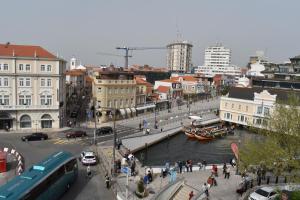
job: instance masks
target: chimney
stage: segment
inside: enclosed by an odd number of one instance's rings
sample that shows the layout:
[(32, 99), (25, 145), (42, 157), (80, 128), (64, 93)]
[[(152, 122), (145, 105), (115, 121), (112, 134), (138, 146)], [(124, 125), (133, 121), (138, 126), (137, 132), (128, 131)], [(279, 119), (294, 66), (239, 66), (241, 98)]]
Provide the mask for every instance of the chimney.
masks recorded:
[(10, 42), (7, 42), (5, 46), (5, 49), (6, 47), (7, 49), (10, 44)]

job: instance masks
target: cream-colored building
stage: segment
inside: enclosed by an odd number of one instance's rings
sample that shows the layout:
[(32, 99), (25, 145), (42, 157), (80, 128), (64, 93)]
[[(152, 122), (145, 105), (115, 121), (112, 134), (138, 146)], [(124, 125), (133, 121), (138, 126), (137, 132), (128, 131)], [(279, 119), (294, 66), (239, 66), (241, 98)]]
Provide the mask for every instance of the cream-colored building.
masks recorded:
[(65, 78), (64, 74), (66, 62), (50, 53), (41, 47), (37, 46), (19, 45), (13, 45), (9, 44), (0, 44), (0, 129), (21, 130), (27, 129), (37, 131), (38, 129), (51, 128), (58, 128), (63, 126), (65, 107)]
[[(258, 87), (250, 88), (235, 87), (230, 89), (229, 93), (225, 96), (221, 96), (220, 107), (220, 117), (222, 121), (228, 122), (233, 124), (249, 126), (254, 126), (259, 128), (263, 128), (267, 125), (269, 116), (270, 116), (275, 106), (276, 101), (280, 100), (281, 101), (287, 100), (290, 91), (282, 89), (267, 89)], [(300, 97), (299, 92), (293, 91), (297, 93)]]
[(97, 107), (96, 108), (99, 121), (108, 121), (111, 114), (114, 109), (116, 109), (116, 114), (117, 118), (122, 118), (131, 117), (136, 114), (136, 81), (134, 77), (133, 73), (124, 71), (120, 68), (109, 67), (100, 69), (94, 72), (93, 79), (93, 96), (97, 103)]

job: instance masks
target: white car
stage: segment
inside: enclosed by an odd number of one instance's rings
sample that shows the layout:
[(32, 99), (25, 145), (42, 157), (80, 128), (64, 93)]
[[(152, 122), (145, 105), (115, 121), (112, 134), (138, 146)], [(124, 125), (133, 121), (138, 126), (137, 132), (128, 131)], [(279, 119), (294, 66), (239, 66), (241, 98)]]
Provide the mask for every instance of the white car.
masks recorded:
[(90, 151), (83, 151), (80, 156), (81, 163), (84, 165), (93, 165), (97, 164), (97, 159), (94, 152)]
[(255, 192), (251, 193), (248, 199), (249, 200), (273, 200), (279, 195), (275, 190), (275, 188), (269, 187), (264, 187), (257, 189)]

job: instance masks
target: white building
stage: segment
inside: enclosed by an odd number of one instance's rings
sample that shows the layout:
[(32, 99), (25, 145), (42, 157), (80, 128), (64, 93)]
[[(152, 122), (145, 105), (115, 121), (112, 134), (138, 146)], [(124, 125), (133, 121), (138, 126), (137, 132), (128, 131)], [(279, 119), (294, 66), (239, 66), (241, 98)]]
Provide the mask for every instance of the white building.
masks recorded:
[(179, 42), (175, 42), (168, 45), (167, 46), (168, 51), (167, 58), (167, 65), (170, 71), (174, 72), (185, 73), (190, 71), (192, 66), (192, 49), (193, 45), (187, 41), (181, 41)]
[(239, 67), (232, 65), (228, 66), (225, 66), (227, 67), (221, 66), (199, 66), (195, 68), (195, 73), (198, 74), (202, 74), (206, 76), (204, 77), (213, 77), (218, 74), (225, 75), (233, 76), (236, 77), (240, 77), (241, 75), (241, 70)]
[(30, 129), (36, 130), (44, 128), (57, 128), (62, 127), (65, 115), (65, 78), (64, 74), (66, 65), (65, 61), (52, 54), (41, 47), (37, 46), (19, 45), (12, 45), (8, 43), (6, 44), (0, 44), (0, 129), (10, 128), (12, 130), (17, 130)]
[(231, 63), (231, 50), (228, 48), (226, 48), (220, 44), (217, 44), (217, 45), (206, 48), (205, 51), (204, 66), (211, 67), (229, 67)]

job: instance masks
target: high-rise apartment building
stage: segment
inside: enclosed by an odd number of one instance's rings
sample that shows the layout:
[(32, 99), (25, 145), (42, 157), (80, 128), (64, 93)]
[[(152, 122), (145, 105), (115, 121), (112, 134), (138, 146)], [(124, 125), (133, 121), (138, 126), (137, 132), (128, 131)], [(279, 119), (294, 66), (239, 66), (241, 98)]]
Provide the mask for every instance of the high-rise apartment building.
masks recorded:
[(0, 129), (21, 130), (27, 129), (31, 130), (35, 130), (47, 128), (57, 128), (62, 127), (65, 117), (65, 74), (66, 61), (56, 56), (39, 46), (19, 45), (8, 44), (0, 44)]
[(217, 45), (206, 48), (205, 51), (204, 66), (209, 67), (226, 67), (230, 66), (231, 62), (231, 50), (228, 48), (226, 48), (220, 44), (217, 44)]
[(167, 65), (170, 71), (175, 72), (181, 73), (185, 73), (190, 71), (192, 66), (192, 49), (193, 45), (187, 41), (182, 41), (178, 42), (175, 42), (168, 45), (167, 46), (168, 51), (167, 60)]

